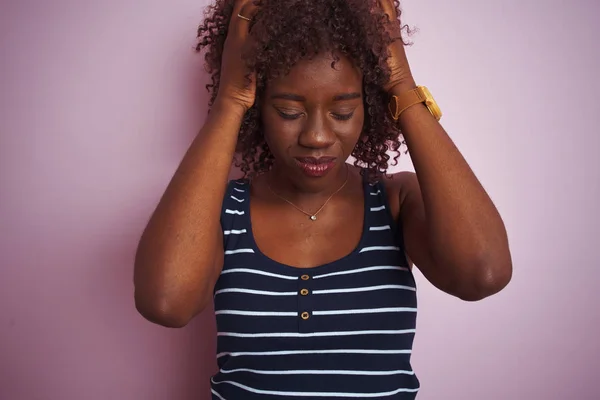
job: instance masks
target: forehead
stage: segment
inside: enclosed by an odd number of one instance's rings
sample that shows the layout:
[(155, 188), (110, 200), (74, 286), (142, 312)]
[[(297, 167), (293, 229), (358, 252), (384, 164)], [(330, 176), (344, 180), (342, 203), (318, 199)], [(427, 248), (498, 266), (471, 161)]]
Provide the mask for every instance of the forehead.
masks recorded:
[[(334, 60), (333, 56), (329, 52), (320, 54), (310, 59), (305, 59), (300, 61), (294, 65), (288, 74), (284, 76), (276, 78), (268, 83), (266, 88), (268, 93), (281, 92), (288, 92), (302, 95), (306, 97), (313, 97), (321, 95), (326, 96), (333, 95), (350, 91), (358, 92), (362, 92), (362, 73), (346, 56), (338, 56), (339, 60)], [(333, 61), (336, 61), (334, 66), (332, 68)]]

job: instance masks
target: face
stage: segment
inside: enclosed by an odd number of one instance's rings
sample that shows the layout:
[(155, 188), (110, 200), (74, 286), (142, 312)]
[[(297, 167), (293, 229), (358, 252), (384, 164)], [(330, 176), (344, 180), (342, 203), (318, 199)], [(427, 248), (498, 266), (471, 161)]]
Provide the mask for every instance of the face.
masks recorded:
[(274, 172), (279, 176), (284, 176), (300, 186), (317, 189), (326, 185), (338, 176), (344, 167), (344, 163), (354, 149), (363, 129), (364, 117), (362, 74), (347, 58), (341, 57), (333, 69), (331, 65), (334, 60), (329, 52), (309, 60), (304, 60), (295, 65), (288, 75), (276, 79), (268, 83), (261, 109), (265, 138), (275, 159)]

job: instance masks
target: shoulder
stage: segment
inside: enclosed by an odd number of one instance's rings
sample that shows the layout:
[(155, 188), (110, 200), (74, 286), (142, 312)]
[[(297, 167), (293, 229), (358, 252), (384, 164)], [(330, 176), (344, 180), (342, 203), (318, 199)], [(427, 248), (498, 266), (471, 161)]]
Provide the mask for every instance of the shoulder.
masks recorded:
[(403, 171), (383, 176), (381, 180), (384, 185), (386, 191), (392, 214), (395, 220), (398, 220), (402, 207), (409, 196), (412, 193), (420, 190), (416, 174), (411, 171)]

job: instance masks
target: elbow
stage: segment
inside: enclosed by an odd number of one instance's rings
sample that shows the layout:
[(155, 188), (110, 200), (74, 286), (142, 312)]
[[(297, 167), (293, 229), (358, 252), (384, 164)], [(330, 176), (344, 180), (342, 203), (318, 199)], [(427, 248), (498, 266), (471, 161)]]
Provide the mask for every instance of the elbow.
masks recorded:
[(135, 299), (135, 305), (138, 312), (142, 317), (151, 322), (169, 328), (183, 328), (189, 323), (192, 318), (185, 313), (171, 306), (170, 302), (163, 299), (151, 300), (142, 298), (136, 294)]
[(145, 265), (136, 259), (133, 283), (134, 287), (134, 302), (137, 312), (145, 319), (155, 324), (170, 328), (183, 328), (198, 314), (206, 308), (212, 300), (212, 289), (201, 287), (188, 281), (184, 282), (172, 278), (165, 271), (171, 266), (163, 266), (159, 268), (154, 265)]
[(135, 305), (139, 314), (147, 320), (153, 323), (170, 328), (183, 328), (200, 312), (205, 308), (206, 304), (202, 304), (192, 310), (188, 303), (175, 301), (164, 296), (145, 296), (136, 291), (135, 296)]
[(462, 289), (457, 291), (456, 296), (462, 300), (470, 302), (479, 301), (498, 293), (508, 285), (512, 278), (512, 264), (509, 259), (507, 262), (492, 262), (480, 263), (473, 271), (470, 278), (465, 281), (462, 285), (458, 285)]

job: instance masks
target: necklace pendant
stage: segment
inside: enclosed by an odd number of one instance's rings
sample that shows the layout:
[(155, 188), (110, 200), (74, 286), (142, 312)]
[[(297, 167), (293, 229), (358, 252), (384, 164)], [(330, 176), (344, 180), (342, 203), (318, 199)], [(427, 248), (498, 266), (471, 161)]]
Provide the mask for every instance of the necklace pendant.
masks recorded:
[(316, 215), (311, 215), (310, 218), (313, 222), (314, 221), (317, 219)]

